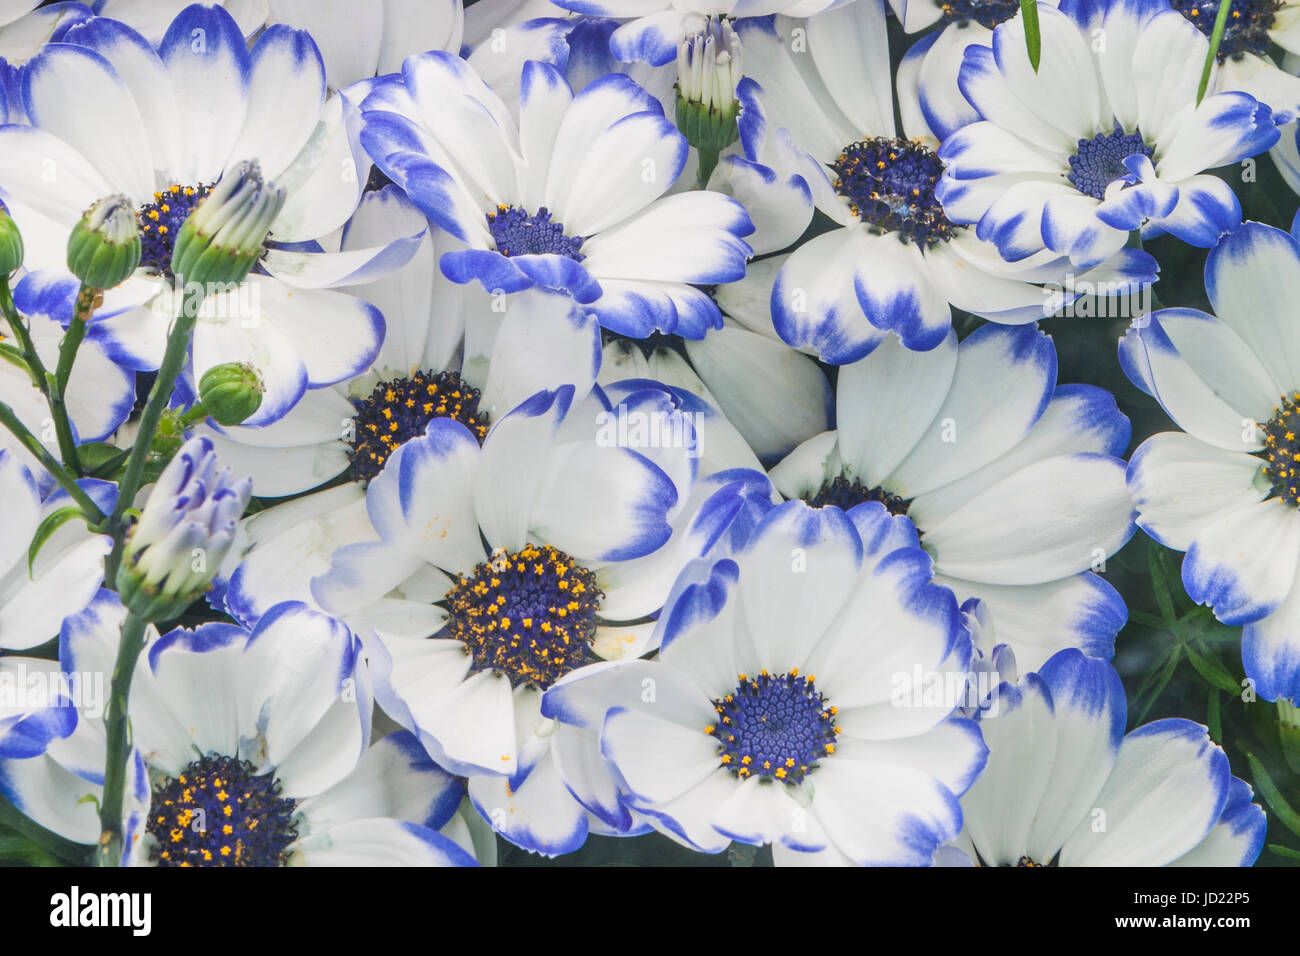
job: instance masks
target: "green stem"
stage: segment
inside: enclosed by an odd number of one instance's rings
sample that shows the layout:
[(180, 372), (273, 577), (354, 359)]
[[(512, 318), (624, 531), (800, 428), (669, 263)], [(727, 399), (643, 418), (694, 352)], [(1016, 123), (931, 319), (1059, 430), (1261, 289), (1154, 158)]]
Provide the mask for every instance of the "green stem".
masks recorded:
[(105, 718), (107, 741), (107, 752), (100, 817), (102, 831), (96, 854), (96, 865), (115, 867), (120, 865), (123, 849), (122, 819), (130, 748), (128, 714), (128, 702), (135, 667), (143, 649), (147, 620), (128, 610), (121, 629), (121, 639), (112, 679), (110, 695)]
[(115, 539), (114, 548), (107, 560), (105, 580), (110, 583), (115, 582), (125, 543), (126, 512), (132, 505), (141, 483), (154, 435), (185, 361), (191, 336), (196, 320), (195, 311), (183, 303), (170, 333), (163, 361), (140, 419), (138, 431), (123, 475), (120, 481), (117, 502), (106, 529)]
[(10, 803), (4, 796), (0, 794), (0, 824), (14, 831), (31, 843), (40, 847), (65, 865), (76, 866), (83, 866), (87, 864), (90, 849), (85, 845), (74, 843), (44, 828), (28, 817)]
[(714, 170), (719, 160), (720, 150), (698, 147), (698, 181), (700, 189), (705, 189)]
[(1208, 87), (1211, 71), (1218, 54), (1232, 2), (1232, 0), (1220, 0), (1217, 14), (1198, 88), (1196, 102), (1198, 106), (1203, 99)]
[(29, 431), (19, 420), (9, 405), (0, 401), (0, 424), (5, 425), (38, 460), (41, 464), (72, 497), (92, 524), (104, 521), (105, 516), (95, 503), (76, 483), (75, 477), (64, 468), (45, 448), (38, 438)]
[(36, 351), (27, 329), (14, 305), (7, 276), (0, 276), (0, 309), (19, 344), (19, 347), (28, 366), (33, 385), (48, 398), (48, 388), (47, 373)]

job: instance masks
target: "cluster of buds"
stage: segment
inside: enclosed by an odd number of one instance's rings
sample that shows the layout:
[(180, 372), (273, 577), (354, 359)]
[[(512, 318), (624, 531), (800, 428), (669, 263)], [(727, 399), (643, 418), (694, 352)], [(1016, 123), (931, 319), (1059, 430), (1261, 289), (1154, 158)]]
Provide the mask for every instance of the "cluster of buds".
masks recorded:
[(264, 180), (257, 161), (243, 161), (232, 167), (186, 220), (174, 245), (171, 263), (171, 272), (187, 286), (196, 284), (204, 289), (240, 283), (258, 261), (271, 225), (280, 212), (286, 197), (284, 189)]
[(68, 241), (67, 262), (69, 270), (86, 288), (109, 289), (119, 285), (132, 275), (140, 262), (142, 246), (134, 209), (125, 196), (113, 195), (99, 200), (90, 207), (74, 227)]
[[(717, 154), (738, 139), (737, 118), (739, 111), (736, 88), (743, 76), (742, 49), (738, 36), (727, 20), (711, 16), (701, 23), (697, 31), (686, 36), (679, 42), (677, 60), (678, 74), (676, 108), (677, 126), (690, 144), (700, 150), (702, 166), (706, 161), (715, 164)], [(708, 179), (702, 168), (701, 180)]]
[(154, 486), (139, 519), (130, 532), (116, 582), (123, 603), (136, 615), (150, 621), (172, 620), (206, 592), (234, 540), (237, 522), (248, 505), (252, 487), (251, 479), (233, 480), (228, 469), (219, 470), (219, 461), (208, 438), (196, 437), (186, 442), (167, 465)]

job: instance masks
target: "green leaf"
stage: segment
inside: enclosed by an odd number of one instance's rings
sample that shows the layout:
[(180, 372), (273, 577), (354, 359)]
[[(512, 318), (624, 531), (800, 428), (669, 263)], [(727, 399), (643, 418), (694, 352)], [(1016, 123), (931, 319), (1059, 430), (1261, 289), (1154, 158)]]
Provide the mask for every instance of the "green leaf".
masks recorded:
[(1193, 668), (1211, 685), (1232, 694), (1237, 693), (1240, 688), (1239, 684), (1221, 663), (1209, 655), (1198, 652), (1190, 641), (1184, 644), (1184, 649)]
[(1132, 717), (1131, 725), (1136, 726), (1141, 724), (1149, 711), (1169, 683), (1181, 658), (1182, 646), (1175, 646), (1167, 658), (1163, 667), (1158, 670), (1154, 667), (1148, 673), (1134, 698), (1142, 698), (1142, 689), (1146, 686), (1150, 687), (1147, 697), (1136, 711), (1136, 715)]
[[(130, 451), (123, 451), (115, 446), (102, 442), (85, 443), (78, 446), (79, 457), (83, 466), (83, 470), (94, 477), (107, 477), (111, 470), (104, 467), (118, 459), (123, 464)], [(94, 474), (101, 469), (105, 469), (103, 474)]]
[(27, 860), (49, 865), (56, 861), (65, 865), (85, 866), (89, 863), (91, 848), (68, 840), (42, 827), (27, 817), (0, 794), (0, 826), (15, 834), (28, 845), (54, 859), (46, 861), (39, 852), (32, 854), (38, 858)]
[(0, 344), (0, 360), (6, 361), (20, 369), (30, 376), (31, 370), (21, 351), (13, 346), (5, 344)]
[(1260, 761), (1248, 750), (1246, 755), (1251, 771), (1253, 783), (1279, 821), (1295, 834), (1300, 837), (1300, 815), (1287, 802)]
[(29, 578), (32, 578), (34, 561), (40, 549), (56, 530), (68, 521), (74, 518), (86, 518), (79, 506), (70, 505), (56, 510), (44, 518), (38, 526), (34, 534), (28, 550), (28, 562)]
[(1210, 41), (1209, 46), (1198, 89), (1196, 102), (1198, 106), (1203, 99), (1207, 90), (1210, 76), (1221, 42), (1226, 26), (1226, 22), (1232, 4), (1230, 0), (1220, 0), (1218, 11)]
[(1300, 860), (1300, 852), (1291, 848), (1275, 844), (1268, 844), (1267, 849), (1276, 855), (1289, 859)]
[(1222, 742), (1221, 710), (1220, 692), (1212, 687), (1208, 690), (1207, 713), (1207, 722), (1213, 741)]
[(1027, 50), (1029, 59), (1034, 72), (1037, 73), (1039, 67), (1041, 55), (1041, 36), (1037, 10), (1036, 0), (1020, 0), (1020, 6), (1024, 22)]
[(1155, 595), (1160, 612), (1167, 627), (1171, 627), (1176, 623), (1177, 617), (1174, 609), (1173, 600), (1169, 583), (1169, 577), (1162, 556), (1162, 548), (1153, 544), (1149, 546), (1149, 569), (1152, 580), (1152, 589)]

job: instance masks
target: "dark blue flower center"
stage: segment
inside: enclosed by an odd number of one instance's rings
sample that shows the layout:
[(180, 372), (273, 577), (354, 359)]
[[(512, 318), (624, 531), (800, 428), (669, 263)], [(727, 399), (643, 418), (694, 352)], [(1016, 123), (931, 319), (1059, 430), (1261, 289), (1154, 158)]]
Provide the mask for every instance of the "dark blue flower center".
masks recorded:
[(1274, 417), (1263, 426), (1264, 440), (1265, 474), (1271, 485), (1270, 498), (1280, 498), (1289, 505), (1300, 507), (1300, 392), (1294, 392), (1289, 396), (1283, 396), (1279, 405), (1274, 407)]
[(433, 418), (451, 418), (466, 426), (481, 443), (488, 431), (487, 416), (478, 410), (479, 391), (465, 384), (457, 372), (445, 371), (433, 376), (417, 371), (412, 377), (379, 382), (365, 400), (353, 400), (357, 410), (349, 443), (351, 447), (350, 477), (356, 482), (367, 483), (379, 473), (392, 453), (408, 440), (423, 433)]
[(1123, 161), (1130, 156), (1139, 154), (1151, 157), (1154, 151), (1144, 143), (1140, 132), (1126, 133), (1117, 125), (1113, 132), (1098, 134), (1090, 139), (1079, 140), (1076, 152), (1068, 161), (1071, 169), (1067, 179), (1081, 192), (1099, 200), (1104, 199), (1107, 186), (1114, 181), (1132, 175)]
[(568, 672), (593, 660), (590, 650), (597, 626), (597, 614), (603, 593), (598, 589), (594, 572), (576, 563), (573, 558), (549, 545), (528, 545), (514, 554), (499, 548), (490, 559), (460, 577), (445, 598), (450, 617), (441, 635), (462, 641), (472, 658), (471, 671), (491, 670), (509, 677), (512, 688), (528, 683), (544, 690)]
[(560, 255), (580, 262), (586, 257), (579, 251), (584, 241), (582, 237), (572, 237), (565, 235), (562, 223), (553, 221), (550, 211), (545, 207), (540, 207), (534, 215), (513, 206), (499, 206), (498, 211), (487, 215), (489, 229), (498, 252), (506, 256), (538, 254), (551, 254)]
[(918, 142), (881, 137), (858, 142), (846, 147), (830, 167), (836, 174), (834, 190), (848, 201), (851, 211), (859, 220), (887, 232), (897, 232), (905, 240), (931, 244), (950, 239), (956, 228), (946, 217), (934, 193), (935, 184), (943, 172), (943, 165), (933, 150)]
[[(1220, 63), (1229, 57), (1236, 57), (1249, 52), (1263, 57), (1268, 53), (1270, 45), (1269, 30), (1273, 25), (1276, 13), (1281, 6), (1281, 0), (1230, 0), (1231, 5), (1217, 56)], [(1194, 24), (1208, 37), (1212, 35), (1221, 0), (1170, 0), (1171, 6)]]
[(174, 243), (185, 221), (197, 205), (211, 192), (212, 185), (189, 186), (172, 185), (163, 191), (154, 193), (154, 201), (141, 206), (137, 213), (142, 244), (140, 266), (154, 273), (172, 277), (171, 264)]
[(950, 0), (941, 4), (941, 9), (946, 19), (951, 22), (961, 22), (973, 20), (991, 30), (1001, 23), (1013, 18), (1020, 9), (1019, 0)]
[(815, 493), (804, 496), (804, 500), (813, 508), (833, 506), (846, 511), (858, 505), (873, 501), (881, 502), (892, 515), (906, 515), (912, 499), (905, 499), (880, 487), (868, 488), (858, 479), (850, 480), (841, 475), (822, 485)]
[(713, 702), (719, 720), (704, 730), (719, 741), (720, 763), (742, 780), (755, 775), (797, 784), (816, 767), (818, 759), (833, 753), (841, 728), (835, 724), (836, 708), (828, 706), (823, 695), (816, 690), (813, 676), (801, 677), (797, 668), (775, 678), (764, 671), (754, 678), (741, 673), (735, 692)]
[(277, 866), (286, 863), (288, 847), (297, 839), (296, 802), (280, 795), (280, 783), (273, 773), (255, 775), (251, 764), (233, 757), (209, 755), (191, 763), (174, 778), (166, 778), (155, 785), (146, 828), (157, 844), (151, 850), (151, 860), (160, 866)]

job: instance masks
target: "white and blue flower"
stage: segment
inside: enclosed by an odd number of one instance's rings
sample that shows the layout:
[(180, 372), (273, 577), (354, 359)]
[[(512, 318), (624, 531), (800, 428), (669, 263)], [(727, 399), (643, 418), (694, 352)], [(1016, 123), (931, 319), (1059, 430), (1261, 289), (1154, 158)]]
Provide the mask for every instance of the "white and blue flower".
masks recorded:
[(662, 646), (658, 661), (623, 661), (590, 666), (564, 677), (545, 694), (542, 712), (595, 737), (619, 787), (606, 793), (569, 783), (591, 805), (637, 813), (657, 830), (699, 851), (719, 853), (732, 841), (771, 845), (778, 864), (839, 857), (861, 864), (921, 864), (961, 830), (959, 799), (984, 766), (986, 750), (974, 721), (953, 715), (953, 701), (916, 699), (898, 690), (917, 671), (962, 689), (972, 650), (952, 592), (931, 582), (931, 563), (906, 521), (890, 515), (880, 503), (867, 503), (847, 512), (788, 502), (767, 512), (745, 544), (727, 557), (690, 568), (660, 619)]
[(1241, 223), (1241, 206), (1228, 183), (1201, 171), (1254, 156), (1277, 142), (1276, 120), (1268, 106), (1246, 93), (1226, 90), (1214, 77), (1198, 105), (1198, 88), (1209, 45), (1204, 33), (1162, 0), (1106, 0), (1039, 6), (1043, 56), (1038, 72), (1030, 66), (1021, 16), (998, 25), (989, 44), (965, 46), (959, 78), (960, 90), (981, 117), (944, 139), (938, 157), (947, 165), (936, 192), (951, 220), (970, 224), (1008, 260), (1016, 263), (1047, 250), (1065, 256), (1080, 270), (1094, 267), (1122, 249), (1134, 229), (1146, 236), (1168, 233), (1187, 243), (1208, 248)]
[(1128, 617), (1123, 600), (1099, 572), (1134, 533), (1133, 506), (1125, 485), (1125, 454), (1131, 427), (1110, 393), (1090, 385), (1057, 385), (1057, 355), (1052, 340), (1033, 326), (985, 325), (959, 343), (954, 332), (930, 352), (911, 352), (893, 337), (864, 359), (840, 369), (837, 385), (837, 429), (809, 439), (770, 471), (777, 490), (817, 506), (846, 509), (874, 500), (908, 523), (934, 561), (936, 581), (951, 588), (962, 601), (978, 596), (991, 609), (1001, 635), (1030, 670), (1064, 647), (1079, 647), (1094, 657), (1111, 658), (1115, 636)]
[[(128, 766), (124, 864), (145, 866), (406, 865), (475, 865), (466, 830), (456, 819), (464, 785), (431, 762), (411, 734), (396, 733), (370, 743), (372, 700), (359, 657), (360, 645), (341, 623), (297, 603), (278, 606), (250, 633), (230, 624), (212, 623), (153, 636), (142, 653), (129, 702), (134, 748)], [(85, 610), (63, 624), (58, 664), (6, 657), (0, 667), (47, 673), (56, 666), (76, 695), (61, 692), (28, 712), (0, 713), (0, 792), (34, 821), (76, 843), (95, 845), (101, 835), (97, 809), (105, 758), (104, 693), (113, 672), (124, 608), (105, 590)]]
[(661, 104), (623, 74), (609, 74), (574, 95), (561, 73), (551, 65), (530, 61), (523, 69), (520, 116), (517, 123), (499, 96), (461, 59), (433, 51), (406, 59), (400, 76), (377, 82), (364, 102), (363, 141), (373, 160), (429, 218), (467, 246), (441, 255), (442, 272), (457, 282), (479, 281), (486, 290), (511, 293), (536, 286), (566, 290), (598, 316), (603, 328), (638, 338), (657, 330), (698, 338), (722, 322), (715, 303), (695, 285), (733, 281), (743, 276), (750, 247), (741, 239), (754, 229), (741, 204), (717, 192), (697, 192), (663, 196), (683, 172), (688, 150), (686, 140), (663, 114)]
[(1128, 707), (1123, 684), (1111, 665), (1071, 649), (1060, 651), (1036, 670), (1020, 678), (1006, 673), (977, 719), (990, 754), (984, 771), (962, 798), (964, 829), (955, 845), (963, 855), (938, 858), (949, 865), (1021, 866), (1251, 866), (1263, 847), (1266, 825), (1264, 811), (1254, 803), (1250, 785), (1231, 775), (1228, 758), (1202, 725), (1183, 719), (1160, 719), (1124, 734)]
[(1163, 309), (1151, 314), (1149, 324), (1135, 324), (1120, 343), (1120, 360), (1129, 379), (1157, 400), (1183, 432), (1162, 432), (1147, 439), (1134, 453), (1127, 475), (1141, 528), (1162, 545), (1186, 553), (1182, 566), (1182, 583), (1191, 600), (1211, 607), (1220, 622), (1243, 626), (1242, 660), (1259, 696), (1300, 702), (1300, 457), (1300, 335), (1293, 322), (1293, 304), (1300, 291), (1300, 243), (1288, 233), (1250, 221), (1209, 253), (1204, 280), (1214, 316), (1189, 308)]

